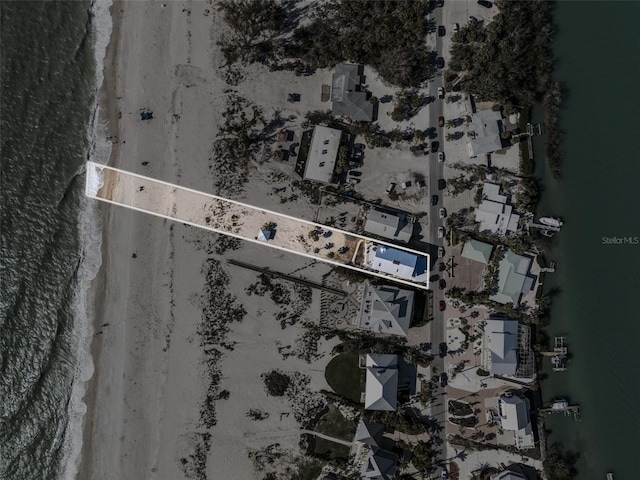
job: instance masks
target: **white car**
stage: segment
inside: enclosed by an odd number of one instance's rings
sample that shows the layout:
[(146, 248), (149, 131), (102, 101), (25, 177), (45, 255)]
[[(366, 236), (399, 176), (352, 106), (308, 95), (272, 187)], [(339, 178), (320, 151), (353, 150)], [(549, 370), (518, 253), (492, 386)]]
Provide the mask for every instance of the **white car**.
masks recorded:
[(444, 162), (445, 160), (444, 152), (438, 152), (438, 162)]
[(455, 32), (459, 31), (459, 25), (458, 23), (454, 23), (450, 26), (452, 27), (452, 31)]
[(390, 193), (395, 189), (396, 183), (392, 183), (394, 182), (390, 183), (386, 189), (386, 192), (389, 193)]
[(438, 258), (440, 258), (444, 257), (444, 247), (440, 246), (439, 248), (438, 246)]
[(442, 87), (438, 87), (437, 91), (438, 93), (438, 98), (443, 99), (445, 96), (444, 88)]
[(440, 208), (439, 211), (439, 218), (442, 219), (446, 217), (446, 212), (445, 208)]
[(438, 226), (438, 238), (443, 238), (445, 233), (445, 231), (444, 227), (440, 226), (439, 228)]

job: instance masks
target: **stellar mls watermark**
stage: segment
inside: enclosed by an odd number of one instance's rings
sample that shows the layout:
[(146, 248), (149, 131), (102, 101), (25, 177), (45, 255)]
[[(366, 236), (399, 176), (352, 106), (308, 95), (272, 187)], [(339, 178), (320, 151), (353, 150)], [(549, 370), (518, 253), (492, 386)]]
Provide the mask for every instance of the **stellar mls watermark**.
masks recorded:
[(640, 242), (640, 237), (636, 236), (625, 236), (621, 237), (615, 236), (611, 237), (603, 236), (601, 239), (603, 245), (638, 245)]

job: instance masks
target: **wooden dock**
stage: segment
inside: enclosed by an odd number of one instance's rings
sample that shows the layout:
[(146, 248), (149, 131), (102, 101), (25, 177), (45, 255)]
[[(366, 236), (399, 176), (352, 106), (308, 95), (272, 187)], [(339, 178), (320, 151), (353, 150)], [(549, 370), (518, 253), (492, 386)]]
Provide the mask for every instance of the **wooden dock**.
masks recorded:
[(556, 336), (554, 339), (554, 347), (553, 351), (540, 352), (544, 356), (550, 357), (553, 365), (553, 371), (565, 371), (567, 367), (568, 359), (568, 349), (566, 345), (566, 338), (562, 336)]

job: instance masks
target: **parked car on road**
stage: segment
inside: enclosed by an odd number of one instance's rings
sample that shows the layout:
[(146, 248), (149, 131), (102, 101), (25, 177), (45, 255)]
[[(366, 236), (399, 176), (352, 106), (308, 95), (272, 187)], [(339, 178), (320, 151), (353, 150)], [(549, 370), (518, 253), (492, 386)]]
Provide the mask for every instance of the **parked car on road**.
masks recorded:
[(349, 171), (349, 175), (358, 177), (362, 175), (362, 172), (356, 171)]
[(446, 32), (445, 27), (443, 25), (439, 25), (441, 26), (438, 26), (438, 36), (445, 36)]
[(444, 279), (440, 279), (439, 282), (439, 289), (442, 290), (446, 288), (446, 281)]
[(444, 152), (438, 152), (438, 162), (442, 163), (443, 161), (444, 163), (445, 157)]
[(445, 233), (445, 231), (444, 227), (440, 226), (439, 228), (438, 226), (438, 234), (437, 232), (438, 238), (443, 238)]
[(437, 205), (438, 201), (438, 195), (435, 195), (435, 194), (431, 196), (431, 203), (433, 206)]
[(389, 193), (390, 193), (395, 189), (396, 183), (392, 183), (394, 182), (390, 183), (386, 189), (386, 192)]
[(445, 64), (444, 58), (442, 57), (437, 57), (436, 62), (436, 64), (437, 68), (442, 69), (444, 68)]
[(439, 127), (444, 127), (445, 123), (445, 120), (443, 116), (439, 116), (438, 123)]
[(458, 32), (459, 30), (459, 24), (457, 23), (452, 23), (452, 31), (454, 32)]
[(492, 8), (493, 5), (492, 2), (485, 0), (478, 0), (477, 3), (481, 6), (487, 8)]
[(475, 16), (469, 16), (468, 18), (470, 23), (476, 24), (480, 22), (479, 21)]
[(359, 143), (355, 143), (353, 147), (354, 149), (354, 151), (363, 151), (365, 148), (365, 144)]
[(440, 377), (440, 383), (442, 387), (445, 387), (448, 383), (448, 377), (447, 373), (442, 373)]
[[(444, 247), (440, 246), (439, 248), (438, 246), (438, 258), (440, 258), (444, 257), (445, 252)], [(443, 265), (442, 263), (441, 265)]]
[(439, 148), (439, 142), (437, 141), (432, 141), (431, 144), (431, 148), (432, 152), (437, 152)]
[(359, 183), (360, 183), (361, 180), (360, 179), (351, 177), (346, 181), (350, 184), (355, 185)]
[(442, 87), (438, 87), (437, 91), (438, 93), (438, 98), (443, 99), (445, 96), (444, 88)]
[(446, 183), (445, 179), (438, 179), (437, 184), (439, 190), (444, 190), (446, 187)]
[(440, 208), (439, 211), (439, 218), (442, 219), (446, 217), (446, 209), (444, 208)]
[(439, 345), (439, 356), (442, 358), (446, 357), (448, 350), (447, 343), (445, 342), (441, 342)]

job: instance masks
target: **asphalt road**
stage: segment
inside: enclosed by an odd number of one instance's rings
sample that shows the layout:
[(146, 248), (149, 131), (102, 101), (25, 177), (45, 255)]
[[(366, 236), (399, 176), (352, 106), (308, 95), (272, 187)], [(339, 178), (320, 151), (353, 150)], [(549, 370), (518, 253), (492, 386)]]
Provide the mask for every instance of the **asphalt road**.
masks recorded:
[[(437, 258), (437, 247), (444, 245), (444, 239), (437, 236), (438, 226), (444, 226), (444, 219), (439, 219), (439, 209), (444, 206), (444, 191), (438, 191), (438, 180), (443, 178), (444, 164), (437, 161), (437, 153), (432, 152), (429, 156), (429, 163), (428, 182), (430, 195), (438, 195), (438, 201), (436, 205), (429, 205), (429, 241), (434, 247), (433, 252), (432, 279), (435, 274), (441, 275), (438, 266), (444, 259)], [(432, 352), (435, 356), (432, 365), (432, 372), (444, 373), (444, 359), (438, 356), (439, 344), (445, 340), (444, 315), (439, 309), (439, 302), (444, 299), (443, 291), (439, 289), (437, 280), (432, 282), (433, 319), (430, 323), (429, 334)], [(439, 142), (439, 151), (443, 150), (445, 142), (445, 127), (438, 127), (438, 117), (443, 116), (444, 106), (444, 100), (437, 97), (437, 87), (444, 87), (443, 70), (438, 70), (436, 77), (430, 82), (429, 93), (436, 99), (428, 105), (430, 127), (435, 127), (438, 135), (430, 140)], [(440, 407), (433, 410), (434, 418), (443, 429), (438, 433), (442, 440), (441, 444), (442, 454), (439, 459), (443, 461), (446, 457), (445, 408)], [(443, 24), (443, 8), (436, 8), (430, 16), (439, 25)], [(443, 387), (439, 386), (432, 391), (439, 397), (436, 402), (446, 406), (446, 395), (443, 396)], [(441, 57), (443, 46), (443, 39), (435, 33), (435, 51)], [(447, 35), (450, 33), (447, 27)], [(437, 476), (441, 473), (439, 469)]]

